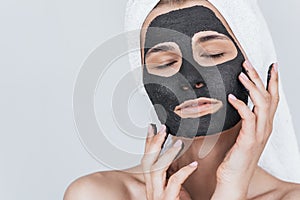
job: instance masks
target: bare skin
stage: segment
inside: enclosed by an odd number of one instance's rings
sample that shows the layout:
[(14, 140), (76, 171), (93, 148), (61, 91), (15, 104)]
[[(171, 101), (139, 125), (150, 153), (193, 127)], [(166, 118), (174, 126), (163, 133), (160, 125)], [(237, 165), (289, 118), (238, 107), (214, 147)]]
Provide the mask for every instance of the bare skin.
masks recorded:
[[(221, 199), (278, 200), (298, 199), (300, 195), (300, 185), (280, 180), (268, 173), (257, 165), (258, 160), (272, 131), (273, 118), (278, 104), (278, 75), (276, 67), (273, 67), (268, 91), (266, 90), (255, 70), (251, 65), (245, 63), (244, 66), (251, 80), (247, 80), (240, 75), (239, 80), (250, 92), (250, 96), (256, 108), (252, 111), (238, 99), (229, 97), (229, 101), (238, 111), (242, 119), (237, 125), (230, 129), (210, 137), (206, 143), (209, 153), (205, 156), (199, 158), (199, 152), (203, 145), (205, 137), (197, 137), (191, 142), (187, 139), (174, 136), (174, 142), (179, 141), (186, 144), (178, 159), (173, 161), (181, 147), (171, 147), (163, 156), (159, 157), (160, 148), (166, 134), (164, 129), (158, 132), (161, 134), (154, 135), (153, 130), (149, 128), (145, 149), (145, 154), (140, 165), (127, 169), (98, 172), (76, 179), (67, 189), (63, 200), (94, 200), (103, 199), (118, 200), (122, 199), (131, 200), (189, 200)], [(148, 16), (143, 26), (146, 29), (152, 19), (161, 14), (177, 9), (197, 5), (205, 5), (214, 11), (236, 41), (246, 57), (244, 52), (224, 19), (214, 7), (206, 1), (199, 0), (197, 1), (189, 1), (180, 5), (162, 5), (153, 10)], [(142, 45), (146, 32), (141, 33)], [(214, 138), (218, 137), (217, 144), (213, 145)], [(151, 173), (145, 172), (145, 168), (153, 171)], [(210, 151), (210, 139), (213, 147)], [(163, 168), (152, 170), (159, 166)]]
[[(110, 171), (98, 172), (84, 176), (74, 181), (68, 188), (65, 193), (64, 200), (91, 200), (106, 199), (117, 200), (121, 199), (136, 200), (148, 200), (146, 196), (146, 190), (145, 179), (143, 173), (142, 165), (140, 165), (121, 171)], [(183, 189), (188, 190), (188, 196), (185, 196), (186, 192), (180, 195), (180, 200), (194, 199), (192, 200), (210, 199), (214, 191), (216, 182), (215, 176), (217, 168), (222, 159), (226, 155), (223, 153), (221, 157), (219, 153), (229, 144), (222, 146), (215, 145), (221, 148), (214, 148), (212, 152), (204, 159), (200, 160), (196, 158), (199, 164), (197, 170), (189, 176), (183, 185)], [(285, 182), (276, 178), (257, 166), (249, 186), (247, 196), (245, 199), (254, 200), (280, 200), (297, 199), (300, 194), (300, 186), (297, 184)], [(170, 174), (194, 160), (193, 156), (196, 157), (197, 153), (191, 153), (197, 150), (196, 146), (201, 144), (204, 140), (201, 138), (195, 140), (195, 144), (191, 145), (191, 148), (184, 153), (190, 156), (182, 156), (172, 164), (169, 170)], [(222, 136), (219, 141), (223, 141), (228, 138), (234, 138), (235, 134), (230, 133), (231, 130), (226, 133), (222, 133)], [(238, 129), (240, 125), (239, 123), (238, 125), (232, 129)]]

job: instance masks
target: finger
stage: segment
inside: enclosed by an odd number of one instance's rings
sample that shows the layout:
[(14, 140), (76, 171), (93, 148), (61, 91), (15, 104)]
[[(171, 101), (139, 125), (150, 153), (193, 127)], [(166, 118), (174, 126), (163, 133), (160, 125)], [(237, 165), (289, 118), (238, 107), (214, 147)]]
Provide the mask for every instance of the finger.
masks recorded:
[(239, 76), (239, 79), (241, 82), (245, 87), (245, 88), (249, 90), (249, 94), (252, 101), (257, 111), (265, 113), (264, 112), (268, 111), (269, 107), (269, 103), (268, 94), (263, 95), (254, 84), (252, 81), (250, 81), (248, 77), (242, 72)]
[(148, 152), (148, 149), (152, 141), (155, 134), (153, 126), (150, 124), (148, 126), (147, 136), (145, 144), (144, 152), (145, 154), (147, 150)]
[(179, 170), (174, 174), (170, 177), (166, 188), (166, 194), (169, 198), (167, 199), (171, 200), (176, 199), (179, 195), (182, 185), (187, 178), (197, 169), (198, 164), (196, 161), (184, 167)]
[(253, 136), (255, 136), (256, 124), (256, 117), (255, 115), (244, 102), (236, 98), (234, 95), (230, 94), (228, 97), (228, 99), (230, 103), (238, 112), (241, 117), (242, 121), (242, 127), (240, 131), (240, 138), (244, 139), (243, 141), (239, 141), (244, 143), (250, 142), (253, 140)]
[(273, 65), (272, 63), (269, 67), (267, 74), (267, 84), (266, 89), (268, 92), (269, 83), (271, 76), (271, 72)]
[(181, 140), (177, 140), (173, 146), (169, 149), (162, 155), (161, 155), (157, 161), (153, 166), (151, 170), (151, 174), (152, 184), (153, 190), (155, 194), (160, 194), (164, 188), (166, 181), (166, 172), (167, 170), (182, 147), (182, 142)]
[(148, 128), (147, 136), (145, 145), (144, 156), (143, 156), (141, 164), (142, 164), (144, 179), (145, 179), (146, 191), (147, 199), (153, 199), (152, 194), (153, 196), (152, 189), (152, 185), (151, 176), (149, 170), (151, 168), (151, 164), (146, 161), (147, 160), (146, 156), (148, 151), (149, 151), (149, 148), (154, 136), (154, 131), (153, 126), (149, 125)]
[(271, 119), (273, 120), (276, 110), (278, 106), (279, 100), (279, 94), (278, 77), (278, 64), (276, 63), (274, 64), (273, 64), (271, 69), (270, 72), (270, 80), (268, 86), (268, 92), (270, 93), (271, 97), (270, 114)]
[[(249, 91), (251, 100), (252, 100), (255, 107), (254, 108), (254, 112), (256, 116), (256, 131), (255, 129), (256, 136), (258, 140), (263, 142), (269, 136), (270, 132), (265, 130), (268, 130), (270, 122), (270, 113), (271, 99), (271, 95), (265, 89), (261, 90), (257, 89), (259, 88), (251, 82), (245, 74), (241, 73), (242, 74), (238, 77), (242, 83)], [(258, 76), (257, 72), (254, 76)]]
[[(147, 145), (146, 149), (145, 147), (145, 152), (142, 160), (145, 165), (151, 167), (156, 161), (160, 153), (161, 149), (161, 147), (165, 139), (166, 131), (166, 126), (164, 125), (162, 125), (161, 129), (158, 133), (157, 135), (152, 136), (152, 138), (148, 141), (146, 141)], [(152, 132), (153, 134), (153, 128), (149, 128)]]
[(170, 164), (173, 162), (175, 158), (178, 154), (181, 149), (182, 149), (183, 145), (182, 141), (181, 140), (177, 140), (173, 145), (172, 147), (168, 149), (165, 153), (161, 155), (157, 161), (153, 166), (153, 169), (157, 169), (158, 170), (163, 169), (167, 170)]
[(155, 135), (155, 130), (153, 126), (149, 125), (148, 130), (148, 135), (146, 140), (145, 151), (142, 160), (141, 164), (142, 164), (144, 178), (145, 180), (146, 190), (148, 199), (154, 199), (152, 198), (153, 192), (151, 176), (151, 168), (153, 164), (156, 160), (160, 150), (154, 150), (159, 148), (156, 146), (161, 144), (159, 143), (162, 143), (165, 133), (165, 126), (162, 126), (162, 128), (159, 134)]
[(244, 67), (246, 71), (250, 78), (256, 86), (261, 92), (265, 92), (266, 91), (263, 83), (259, 75), (255, 69), (252, 65), (247, 59), (243, 64)]
[(149, 173), (145, 173), (143, 174), (144, 176), (146, 189), (146, 193), (147, 199), (153, 199), (153, 191), (151, 177)]

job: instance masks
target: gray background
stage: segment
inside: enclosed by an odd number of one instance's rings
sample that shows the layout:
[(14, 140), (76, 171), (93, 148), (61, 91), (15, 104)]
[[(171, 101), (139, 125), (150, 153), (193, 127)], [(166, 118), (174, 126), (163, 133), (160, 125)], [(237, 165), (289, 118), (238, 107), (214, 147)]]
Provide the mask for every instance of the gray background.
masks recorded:
[[(72, 109), (72, 96), (73, 86), (78, 72), (82, 63), (93, 49), (112, 36), (122, 32), (125, 1), (105, 1), (87, 0), (83, 1), (73, 0), (29, 0), (25, 1), (17, 0), (6, 1), (2, 0), (0, 4), (0, 64), (1, 68), (0, 77), (0, 118), (1, 122), (0, 131), (0, 199), (29, 199), (61, 199), (65, 189), (70, 182), (79, 176), (106, 168), (94, 160), (86, 151), (78, 139), (74, 125)], [(300, 71), (298, 64), (300, 39), (299, 16), (300, 1), (280, 1), (262, 0), (261, 7), (272, 32), (280, 62), (281, 75), (295, 125), (296, 132), (300, 133), (300, 112), (298, 88), (298, 75)], [(300, 137), (297, 133), (299, 142)]]

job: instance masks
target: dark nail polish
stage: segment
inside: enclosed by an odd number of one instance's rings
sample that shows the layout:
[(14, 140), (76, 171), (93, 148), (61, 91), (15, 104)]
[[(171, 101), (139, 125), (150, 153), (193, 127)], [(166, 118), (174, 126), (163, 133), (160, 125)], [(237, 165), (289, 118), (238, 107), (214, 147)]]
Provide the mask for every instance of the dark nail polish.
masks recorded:
[(267, 85), (266, 89), (268, 90), (269, 84), (269, 82), (271, 78), (271, 72), (273, 65), (272, 63), (269, 67), (267, 75)]
[(154, 135), (158, 134), (157, 133), (157, 129), (156, 124), (152, 124), (151, 122), (151, 125), (154, 131)]

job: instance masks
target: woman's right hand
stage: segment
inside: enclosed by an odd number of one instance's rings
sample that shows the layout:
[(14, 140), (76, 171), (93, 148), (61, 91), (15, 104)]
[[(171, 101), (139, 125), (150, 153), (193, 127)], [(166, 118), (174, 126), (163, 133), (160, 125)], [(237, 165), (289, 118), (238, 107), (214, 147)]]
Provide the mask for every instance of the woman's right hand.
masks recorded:
[(189, 176), (197, 167), (198, 163), (194, 162), (182, 168), (175, 173), (167, 179), (167, 170), (181, 149), (182, 145), (182, 140), (177, 140), (173, 146), (167, 150), (164, 154), (160, 155), (162, 145), (165, 139), (166, 133), (166, 127), (167, 126), (163, 125), (160, 131), (156, 134), (154, 128), (150, 125), (148, 129), (148, 135), (146, 141), (145, 150), (144, 155), (141, 162), (144, 176), (145, 180), (147, 197), (148, 200), (190, 200), (191, 198), (187, 191), (181, 186), (184, 182)]

